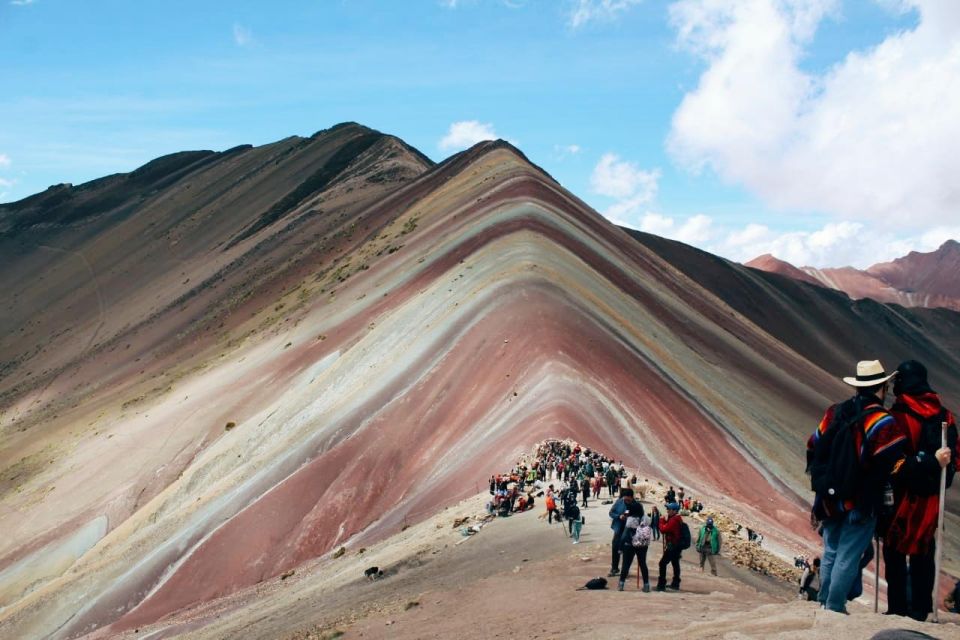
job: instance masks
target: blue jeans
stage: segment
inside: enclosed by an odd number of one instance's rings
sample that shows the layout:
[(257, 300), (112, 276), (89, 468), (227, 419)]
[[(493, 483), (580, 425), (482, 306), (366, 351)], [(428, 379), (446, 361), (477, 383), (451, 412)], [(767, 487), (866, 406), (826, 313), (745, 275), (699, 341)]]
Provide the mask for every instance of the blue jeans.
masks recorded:
[(866, 517), (854, 510), (846, 514), (840, 520), (825, 522), (823, 528), (824, 549), (821, 564), (821, 588), (818, 598), (820, 603), (832, 611), (842, 612), (846, 610), (847, 597), (855, 580), (859, 576), (861, 559), (871, 541), (876, 527), (876, 518), (872, 516)]

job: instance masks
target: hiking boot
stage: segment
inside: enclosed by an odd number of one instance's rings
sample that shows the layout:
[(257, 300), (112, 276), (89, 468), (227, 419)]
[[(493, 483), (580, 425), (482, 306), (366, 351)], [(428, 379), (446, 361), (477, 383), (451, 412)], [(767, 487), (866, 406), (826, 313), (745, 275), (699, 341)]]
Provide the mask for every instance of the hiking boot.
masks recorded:
[(644, 582), (643, 585), (642, 591), (645, 593), (649, 593), (651, 590), (649, 582)]
[(666, 587), (672, 590), (676, 590), (679, 591), (680, 587), (679, 583), (672, 583)]
[(666, 587), (664, 585), (660, 585), (658, 584), (656, 588), (656, 591), (660, 592), (664, 592), (666, 591)]
[(618, 586), (617, 590), (620, 591), (624, 591), (624, 588), (625, 582), (621, 580), (621, 581), (618, 582)]
[(612, 568), (608, 574), (608, 577), (618, 576), (619, 574), (619, 569), (613, 568)]

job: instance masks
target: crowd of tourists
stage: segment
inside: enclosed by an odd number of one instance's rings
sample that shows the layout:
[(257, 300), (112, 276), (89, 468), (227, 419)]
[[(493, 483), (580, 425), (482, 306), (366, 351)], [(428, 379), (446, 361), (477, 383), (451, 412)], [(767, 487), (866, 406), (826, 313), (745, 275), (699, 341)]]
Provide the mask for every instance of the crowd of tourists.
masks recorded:
[[(887, 614), (907, 616), (923, 621), (933, 609), (938, 520), (943, 501), (943, 489), (950, 486), (960, 457), (955, 419), (929, 384), (927, 370), (919, 361), (905, 361), (894, 372), (886, 372), (878, 360), (858, 362), (855, 375), (842, 380), (856, 390), (852, 397), (828, 408), (807, 444), (807, 467), (815, 497), (810, 521), (823, 537), (823, 553), (811, 563), (805, 563), (800, 594), (818, 601), (824, 609), (845, 613), (847, 601), (862, 592), (862, 570), (874, 556), (873, 539), (882, 540), (887, 586)], [(889, 410), (885, 404), (890, 390), (894, 397)]]
[[(855, 375), (842, 380), (856, 390), (852, 397), (828, 408), (807, 444), (807, 468), (815, 495), (810, 521), (823, 538), (823, 553), (811, 561), (800, 555), (793, 561), (802, 572), (798, 597), (816, 601), (825, 609), (846, 613), (846, 603), (862, 594), (862, 570), (874, 559), (872, 539), (882, 540), (887, 584), (887, 614), (909, 616), (922, 621), (932, 612), (937, 529), (944, 488), (950, 486), (960, 459), (955, 418), (930, 386), (926, 368), (918, 361), (907, 361), (888, 374), (878, 361), (861, 361)], [(540, 444), (532, 457), (521, 460), (510, 472), (490, 478), (490, 512), (504, 515), (532, 508), (536, 497), (544, 497), (547, 524), (563, 523), (577, 545), (585, 519), (581, 511), (593, 498), (611, 506), (608, 512), (612, 531), (610, 576), (618, 576), (618, 589), (623, 590), (635, 560), (644, 593), (652, 589), (646, 557), (653, 542), (661, 542), (656, 590), (680, 589), (680, 559), (683, 551), (694, 545), (702, 571), (708, 562), (713, 576), (723, 540), (719, 530), (709, 516), (694, 538), (681, 514), (703, 512), (703, 504), (688, 495), (683, 487), (667, 489), (663, 502), (646, 511), (634, 491), (638, 475), (629, 473), (623, 463), (572, 442), (553, 440)], [(747, 528), (747, 539), (762, 545), (762, 534)], [(885, 405), (891, 385), (894, 398), (889, 410)]]
[[(633, 491), (638, 481), (636, 473), (630, 474), (623, 463), (571, 441), (549, 440), (540, 444), (530, 458), (523, 458), (507, 473), (491, 477), (489, 511), (503, 516), (532, 507), (535, 497), (544, 497), (547, 524), (563, 523), (574, 544), (578, 544), (585, 517), (580, 509), (588, 507), (590, 498), (612, 505), (608, 512), (612, 531), (610, 576), (619, 576), (618, 589), (623, 590), (634, 561), (638, 563), (638, 585), (645, 593), (651, 590), (647, 554), (650, 545), (659, 541), (662, 549), (656, 587), (658, 591), (680, 588), (680, 556), (691, 545), (692, 536), (680, 513), (697, 513), (703, 510), (703, 503), (687, 494), (683, 487), (667, 489), (662, 505), (653, 505), (647, 514)], [(715, 557), (720, 554), (721, 535), (712, 518), (708, 518), (696, 537), (696, 550), (700, 557), (701, 571), (709, 563), (712, 575), (717, 575)], [(671, 582), (667, 583), (667, 569), (672, 571)]]

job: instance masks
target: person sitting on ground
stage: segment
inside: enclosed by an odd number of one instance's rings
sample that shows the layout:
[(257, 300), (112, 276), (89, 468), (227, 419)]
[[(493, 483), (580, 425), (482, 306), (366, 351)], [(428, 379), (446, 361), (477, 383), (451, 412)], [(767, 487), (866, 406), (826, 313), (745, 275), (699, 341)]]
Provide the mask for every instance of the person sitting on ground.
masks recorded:
[(611, 519), (611, 529), (613, 533), (611, 545), (612, 554), (611, 565), (609, 576), (613, 576), (618, 575), (620, 571), (621, 549), (621, 539), (630, 504), (632, 505), (634, 496), (632, 490), (627, 489), (621, 496), (612, 506), (608, 514)]
[[(623, 592), (626, 579), (629, 575), (630, 567), (638, 549), (633, 546), (633, 540), (644, 516), (643, 507), (639, 502), (633, 501), (627, 504), (626, 516), (620, 539), (621, 561), (621, 568), (619, 574), (618, 590)], [(645, 563), (645, 556), (641, 564), (641, 570)]]
[(805, 568), (800, 580), (799, 596), (808, 601), (817, 601), (820, 587), (820, 558), (816, 557), (813, 561), (812, 565), (805, 564)]
[(679, 514), (680, 507), (677, 503), (673, 502), (666, 505), (667, 512), (666, 518), (661, 520), (659, 528), (665, 542), (663, 554), (659, 562), (659, 573), (657, 591), (666, 591), (666, 572), (668, 564), (673, 567), (673, 578), (670, 585), (671, 589), (680, 590), (680, 562), (681, 552), (680, 545), (682, 518)]
[(701, 572), (703, 572), (705, 563), (708, 559), (711, 569), (711, 574), (716, 576), (717, 574), (715, 557), (720, 554), (721, 542), (721, 535), (718, 528), (714, 526), (714, 522), (712, 517), (708, 517), (705, 524), (701, 527), (698, 536), (696, 546), (697, 550), (700, 554), (700, 560), (699, 564)]

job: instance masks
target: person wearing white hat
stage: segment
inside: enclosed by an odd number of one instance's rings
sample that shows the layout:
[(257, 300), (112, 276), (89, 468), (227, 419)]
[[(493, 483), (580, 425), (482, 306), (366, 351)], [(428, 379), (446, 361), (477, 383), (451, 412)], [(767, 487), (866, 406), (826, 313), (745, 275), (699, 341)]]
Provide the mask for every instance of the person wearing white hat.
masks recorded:
[(844, 377), (843, 381), (857, 390), (854, 396), (828, 409), (808, 442), (808, 470), (815, 495), (811, 519), (814, 524), (821, 525), (824, 544), (821, 565), (821, 588), (817, 598), (824, 608), (845, 613), (847, 595), (859, 572), (859, 562), (873, 537), (885, 485), (906, 441), (905, 434), (883, 404), (889, 381), (897, 372), (887, 374), (878, 360), (858, 362), (855, 376)]

